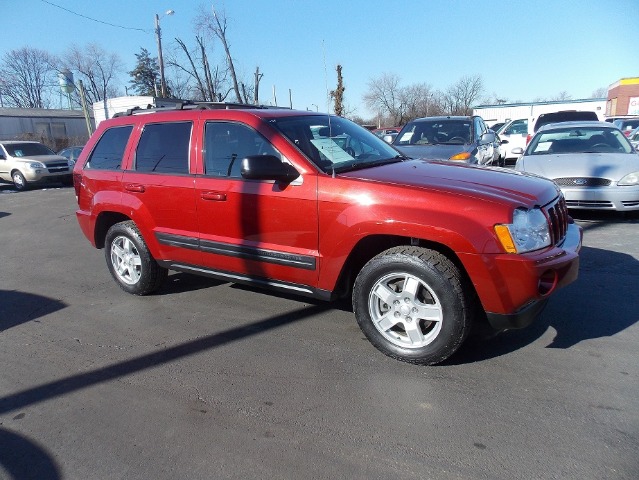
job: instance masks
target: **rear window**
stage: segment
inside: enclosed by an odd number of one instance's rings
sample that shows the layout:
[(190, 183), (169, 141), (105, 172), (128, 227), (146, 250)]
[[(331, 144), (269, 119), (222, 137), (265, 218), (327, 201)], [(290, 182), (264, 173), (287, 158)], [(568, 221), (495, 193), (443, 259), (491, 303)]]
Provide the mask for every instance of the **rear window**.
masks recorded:
[(124, 152), (133, 127), (130, 125), (125, 126), (115, 127), (106, 130), (96, 145), (86, 164), (86, 168), (105, 170), (116, 170), (121, 168)]
[(599, 120), (596, 113), (591, 111), (562, 111), (560, 112), (556, 112), (545, 114), (541, 114), (538, 118), (535, 124), (534, 131), (536, 132), (541, 126), (552, 123), (572, 121), (597, 121)]

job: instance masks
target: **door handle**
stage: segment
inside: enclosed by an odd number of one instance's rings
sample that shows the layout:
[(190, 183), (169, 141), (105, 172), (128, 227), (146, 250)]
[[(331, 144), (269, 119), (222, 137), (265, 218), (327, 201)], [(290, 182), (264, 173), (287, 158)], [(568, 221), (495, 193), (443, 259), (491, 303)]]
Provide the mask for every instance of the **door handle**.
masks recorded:
[(226, 201), (226, 195), (225, 193), (215, 192), (204, 192), (201, 194), (201, 198), (205, 200), (220, 201)]
[(145, 188), (143, 185), (139, 184), (125, 184), (124, 186), (125, 190), (132, 192), (143, 193), (145, 192)]

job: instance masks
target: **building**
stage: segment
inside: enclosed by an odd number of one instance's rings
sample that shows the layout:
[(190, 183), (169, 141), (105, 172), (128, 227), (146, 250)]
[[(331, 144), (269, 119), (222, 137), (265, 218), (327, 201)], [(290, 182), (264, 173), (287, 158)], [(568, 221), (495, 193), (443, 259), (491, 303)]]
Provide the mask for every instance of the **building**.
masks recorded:
[(623, 78), (614, 83), (609, 86), (606, 105), (606, 116), (610, 117), (615, 116), (619, 116), (632, 115), (639, 116), (639, 77)]
[[(37, 109), (17, 108), (0, 108), (0, 140), (35, 140), (44, 143), (56, 151), (70, 145), (83, 145), (90, 138), (86, 120), (81, 110)], [(92, 129), (94, 120), (90, 119), (91, 123)]]
[(481, 116), (488, 125), (500, 122), (517, 119), (536, 118), (539, 114), (567, 110), (590, 111), (596, 112), (600, 120), (604, 120), (606, 111), (606, 99), (602, 98), (595, 98), (593, 99), (569, 100), (505, 104), (485, 105), (481, 105), (473, 107), (473, 114)]

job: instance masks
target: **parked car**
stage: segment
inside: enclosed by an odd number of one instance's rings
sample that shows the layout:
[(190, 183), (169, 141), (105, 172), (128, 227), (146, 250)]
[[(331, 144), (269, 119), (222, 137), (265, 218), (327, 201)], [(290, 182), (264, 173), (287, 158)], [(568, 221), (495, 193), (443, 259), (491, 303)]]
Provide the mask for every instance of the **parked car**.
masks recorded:
[(560, 111), (540, 114), (537, 118), (534, 118), (528, 122), (528, 134), (526, 144), (528, 144), (535, 133), (543, 126), (552, 123), (556, 123), (572, 121), (599, 121), (599, 118), (596, 112), (592, 111), (586, 111), (566, 110), (564, 111)]
[(126, 292), (140, 296), (158, 290), (171, 269), (328, 300), (350, 297), (358, 324), (371, 343), (390, 357), (417, 364), (439, 363), (456, 351), (473, 327), (500, 330), (525, 327), (538, 316), (551, 293), (576, 279), (582, 230), (569, 219), (560, 190), (551, 181), (538, 177), (444, 161), (410, 160), (371, 132), (341, 117), (311, 112), (221, 103), (191, 110), (187, 104), (174, 111), (130, 113), (101, 122), (75, 164), (74, 181), (78, 205), (77, 218), (84, 234), (95, 247), (104, 248), (107, 266), (116, 283)]
[(6, 182), (12, 182), (17, 190), (24, 190), (31, 185), (55, 182), (68, 185), (72, 183), (72, 172), (73, 164), (64, 157), (57, 155), (42, 143), (31, 141), (1, 141), (0, 146), (0, 179)]
[(490, 126), (490, 129), (496, 132), (507, 123), (509, 122), (507, 121), (505, 122), (499, 122), (495, 123)]
[(508, 122), (497, 131), (497, 133), (501, 141), (500, 144), (500, 155), (504, 160), (504, 165), (514, 165), (519, 155), (518, 155), (512, 151), (518, 148), (523, 149), (526, 147), (526, 141), (528, 133), (528, 119), (516, 119)]
[(608, 122), (568, 122), (546, 125), (539, 130), (517, 162), (515, 170), (537, 174), (553, 180), (561, 189), (565, 197), (567, 206), (574, 209), (616, 210), (620, 211), (639, 210), (639, 155), (618, 128)]
[(639, 126), (639, 117), (634, 117), (630, 118), (620, 118), (613, 120), (613, 124), (622, 131), (624, 135), (629, 136), (631, 132)]
[(500, 165), (499, 141), (494, 131), (489, 130), (480, 116), (447, 116), (443, 117), (427, 117), (414, 120), (405, 125), (392, 143), (400, 152), (411, 158), (419, 158), (458, 161), (472, 164), (485, 165)]
[(74, 164), (81, 152), (84, 146), (72, 146), (64, 149), (58, 152), (57, 154), (66, 158)]

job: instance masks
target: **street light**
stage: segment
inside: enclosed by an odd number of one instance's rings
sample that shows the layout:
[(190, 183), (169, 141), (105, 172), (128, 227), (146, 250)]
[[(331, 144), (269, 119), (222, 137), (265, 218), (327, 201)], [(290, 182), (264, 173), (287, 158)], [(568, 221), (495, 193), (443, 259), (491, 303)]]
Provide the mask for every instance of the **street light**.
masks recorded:
[[(158, 53), (160, 72), (161, 94), (162, 98), (166, 98), (166, 85), (164, 73), (164, 66), (162, 50), (161, 41), (160, 17), (157, 13), (155, 16), (155, 31), (157, 40), (158, 48)], [(167, 10), (164, 15), (169, 16), (173, 15), (175, 12), (172, 10)]]

